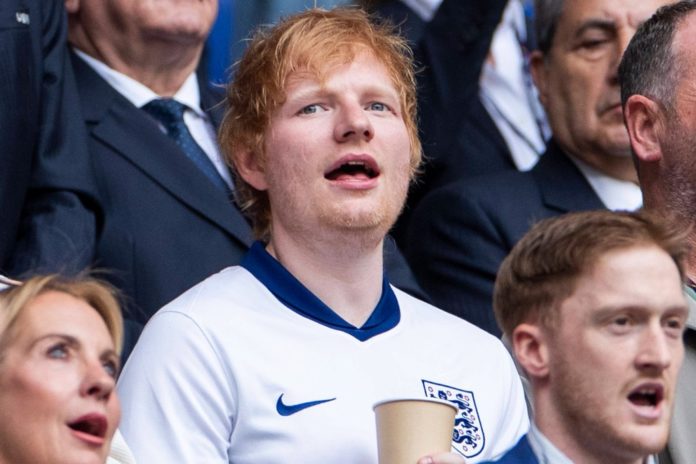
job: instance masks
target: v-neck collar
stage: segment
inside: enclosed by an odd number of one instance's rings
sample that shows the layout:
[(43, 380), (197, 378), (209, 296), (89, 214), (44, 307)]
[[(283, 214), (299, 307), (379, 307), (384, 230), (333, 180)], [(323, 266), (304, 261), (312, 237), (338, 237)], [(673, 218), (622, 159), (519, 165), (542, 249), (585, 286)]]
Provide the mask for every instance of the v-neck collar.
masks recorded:
[(400, 319), (400, 311), (397, 299), (387, 279), (383, 276), (382, 293), (379, 301), (368, 319), (363, 326), (358, 328), (347, 322), (310, 291), (274, 258), (266, 250), (262, 242), (256, 241), (242, 260), (241, 265), (253, 275), (281, 302), (287, 307), (302, 316), (332, 329), (342, 331), (361, 341), (365, 341), (389, 330), (396, 326)]

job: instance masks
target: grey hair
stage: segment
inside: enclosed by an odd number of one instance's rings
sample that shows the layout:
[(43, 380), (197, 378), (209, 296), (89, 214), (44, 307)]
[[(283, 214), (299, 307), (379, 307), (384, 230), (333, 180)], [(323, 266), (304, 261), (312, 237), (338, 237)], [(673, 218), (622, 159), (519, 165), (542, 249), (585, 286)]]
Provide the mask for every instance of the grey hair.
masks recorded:
[(674, 36), (679, 25), (687, 15), (696, 10), (696, 3), (692, 0), (686, 0), (659, 8), (655, 14), (639, 27), (624, 53), (618, 71), (621, 90), (621, 101), (624, 106), (630, 96), (637, 94), (646, 96), (660, 103), (669, 112), (673, 107), (676, 82), (681, 73), (681, 61), (675, 54), (673, 47)]
[(535, 26), (535, 31), (538, 47), (541, 52), (545, 54), (550, 50), (559, 20), (565, 5), (565, 0), (535, 0), (534, 4)]

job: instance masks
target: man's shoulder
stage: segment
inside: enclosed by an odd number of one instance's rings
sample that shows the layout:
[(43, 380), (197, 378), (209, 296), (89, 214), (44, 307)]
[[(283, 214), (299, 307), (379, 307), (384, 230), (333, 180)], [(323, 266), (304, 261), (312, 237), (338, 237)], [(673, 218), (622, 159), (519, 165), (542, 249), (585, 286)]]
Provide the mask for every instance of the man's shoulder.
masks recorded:
[(527, 434), (526, 436), (521, 437), (517, 444), (497, 460), (493, 461), (487, 461), (480, 464), (538, 464), (539, 462), (532, 449), (527, 438)]
[(508, 211), (519, 213), (520, 209), (529, 209), (541, 204), (542, 200), (541, 193), (536, 178), (528, 171), (515, 171), (509, 170), (465, 179), (447, 184), (431, 192), (423, 198), (416, 210), (429, 211), (446, 207), (448, 210), (462, 208), (469, 210), (487, 211), (499, 215), (505, 215)]
[(482, 350), (487, 354), (494, 355), (499, 352), (504, 352), (507, 358), (507, 352), (498, 338), (488, 332), (465, 320), (409, 295), (402, 291), (394, 289), (398, 299), (401, 310), (405, 317), (412, 318), (414, 323), (424, 332), (431, 331), (439, 337), (446, 338), (450, 337), (454, 340), (466, 339), (469, 346), (476, 346), (490, 348), (490, 350)]
[(222, 309), (227, 311), (231, 308), (245, 307), (261, 297), (265, 288), (254, 276), (241, 266), (230, 266), (210, 276), (192, 287), (163, 307), (157, 312), (162, 314), (171, 313), (182, 313), (192, 318), (199, 319), (215, 318)]
[(519, 194), (521, 188), (524, 193), (531, 191), (534, 193), (537, 181), (530, 171), (507, 170), (473, 177), (457, 181), (446, 185), (433, 192), (441, 192), (442, 195), (458, 196), (466, 198), (482, 199), (494, 197), (504, 197)]
[(541, 189), (531, 172), (506, 171), (460, 181), (444, 186), (430, 193), (420, 202), (413, 215), (411, 228), (416, 231), (429, 230), (433, 229), (451, 231), (457, 241), (477, 239), (481, 236), (481, 230), (488, 230), (492, 227), (496, 232), (511, 236), (516, 239), (525, 232), (533, 220), (545, 217), (550, 214), (545, 204)]

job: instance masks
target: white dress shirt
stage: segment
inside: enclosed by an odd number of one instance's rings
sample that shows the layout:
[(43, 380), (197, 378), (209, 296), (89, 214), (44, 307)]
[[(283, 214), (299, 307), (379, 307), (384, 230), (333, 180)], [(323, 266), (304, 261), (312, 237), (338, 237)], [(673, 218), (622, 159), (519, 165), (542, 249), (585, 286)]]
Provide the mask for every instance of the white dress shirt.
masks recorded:
[(607, 175), (597, 170), (586, 163), (572, 156), (569, 156), (583, 174), (599, 197), (602, 202), (609, 210), (616, 211), (623, 210), (634, 211), (642, 207), (642, 194), (639, 186), (635, 182), (621, 180)]
[[(217, 144), (216, 132), (208, 116), (202, 109), (200, 105), (200, 92), (196, 74), (192, 72), (172, 98), (186, 106), (184, 114), (184, 121), (194, 139), (210, 159), (228, 186), (232, 187), (232, 181), (230, 172), (222, 157)], [(135, 106), (141, 108), (154, 99), (162, 98), (143, 84), (120, 72), (115, 70), (99, 60), (77, 49), (73, 49), (78, 56), (82, 59), (98, 74), (118, 92)], [(164, 127), (160, 124), (161, 129), (165, 132)]]
[(544, 112), (538, 100), (537, 92), (531, 81), (521, 44), (527, 37), (524, 8), (520, 0), (511, 0), (504, 11), (502, 19), (493, 36), (488, 58), (484, 63), (480, 79), (480, 99), (506, 142), (514, 163), (519, 170), (531, 170), (545, 150), (546, 140), (550, 135)]
[(119, 429), (116, 429), (116, 431), (111, 442), (111, 446), (109, 454), (107, 458), (106, 464), (135, 464), (136, 462), (135, 458), (134, 458)]
[(439, 7), (443, 0), (400, 0), (405, 4), (419, 16), (423, 21), (428, 22), (430, 21)]

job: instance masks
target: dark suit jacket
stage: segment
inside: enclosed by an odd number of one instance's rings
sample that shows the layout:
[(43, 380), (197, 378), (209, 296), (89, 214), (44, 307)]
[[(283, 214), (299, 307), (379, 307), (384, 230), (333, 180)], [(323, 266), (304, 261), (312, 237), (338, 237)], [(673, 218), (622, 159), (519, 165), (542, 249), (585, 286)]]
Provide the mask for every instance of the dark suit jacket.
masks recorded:
[(427, 24), (423, 19), (408, 6), (399, 0), (376, 1), (374, 6), (368, 3), (368, 11), (377, 15), (377, 17), (390, 21), (388, 22), (397, 27), (401, 35), (407, 39), (409, 43), (413, 46), (419, 42)]
[(577, 167), (552, 141), (537, 165), (529, 172), (505, 172), (451, 184), (429, 194), (419, 205), (414, 214), (406, 256), (420, 284), (436, 305), (449, 312), (463, 318), (496, 335), (500, 334), (492, 309), (493, 286), (498, 268), (511, 249), (535, 221), (569, 212), (605, 208), (601, 201)]
[(405, 249), (412, 212), (427, 193), (449, 183), (463, 179), (503, 171), (516, 171), (512, 157), (506, 143), (479, 97), (479, 79), (495, 30), (501, 19), (508, 0), (445, 0), (426, 28), (417, 51), (417, 58), (424, 69), (418, 74), (419, 94), (419, 126), (425, 155), (422, 174), (409, 193), (408, 203), (395, 229), (394, 234), (400, 247)]
[(9, 272), (9, 258), (14, 247), (21, 211), (30, 184), (32, 165), (39, 178), (43, 174), (51, 179), (49, 183), (38, 181), (31, 187), (34, 195), (54, 195), (53, 189), (63, 190), (54, 199), (67, 205), (80, 203), (79, 188), (62, 174), (58, 166), (73, 165), (77, 178), (85, 175), (75, 161), (86, 158), (86, 145), (79, 113), (76, 109), (77, 98), (66, 46), (66, 26), (64, 4), (62, 0), (1, 0), (0, 6), (0, 269)]
[[(82, 128), (88, 132), (88, 154), (73, 163), (63, 163), (61, 172), (83, 187), (95, 200), (95, 204), (79, 208), (51, 197), (35, 196), (28, 198), (23, 219), (20, 238), (12, 265), (13, 275), (41, 272), (75, 273), (91, 266), (104, 271), (103, 276), (123, 292), (126, 324), (125, 355), (129, 353), (143, 325), (154, 312), (184, 291), (210, 275), (228, 266), (238, 264), (252, 241), (251, 229), (232, 201), (212, 184), (145, 112), (131, 104), (78, 57), (73, 54), (72, 59), (83, 119)], [(220, 121), (222, 110), (217, 104), (221, 99), (210, 88), (201, 87), (201, 104), (216, 126)], [(52, 183), (56, 176), (42, 170), (46, 175), (39, 180)]]
[(519, 439), (517, 444), (496, 461), (488, 461), (480, 464), (538, 464), (539, 462), (528, 442), (527, 436), (526, 435)]

